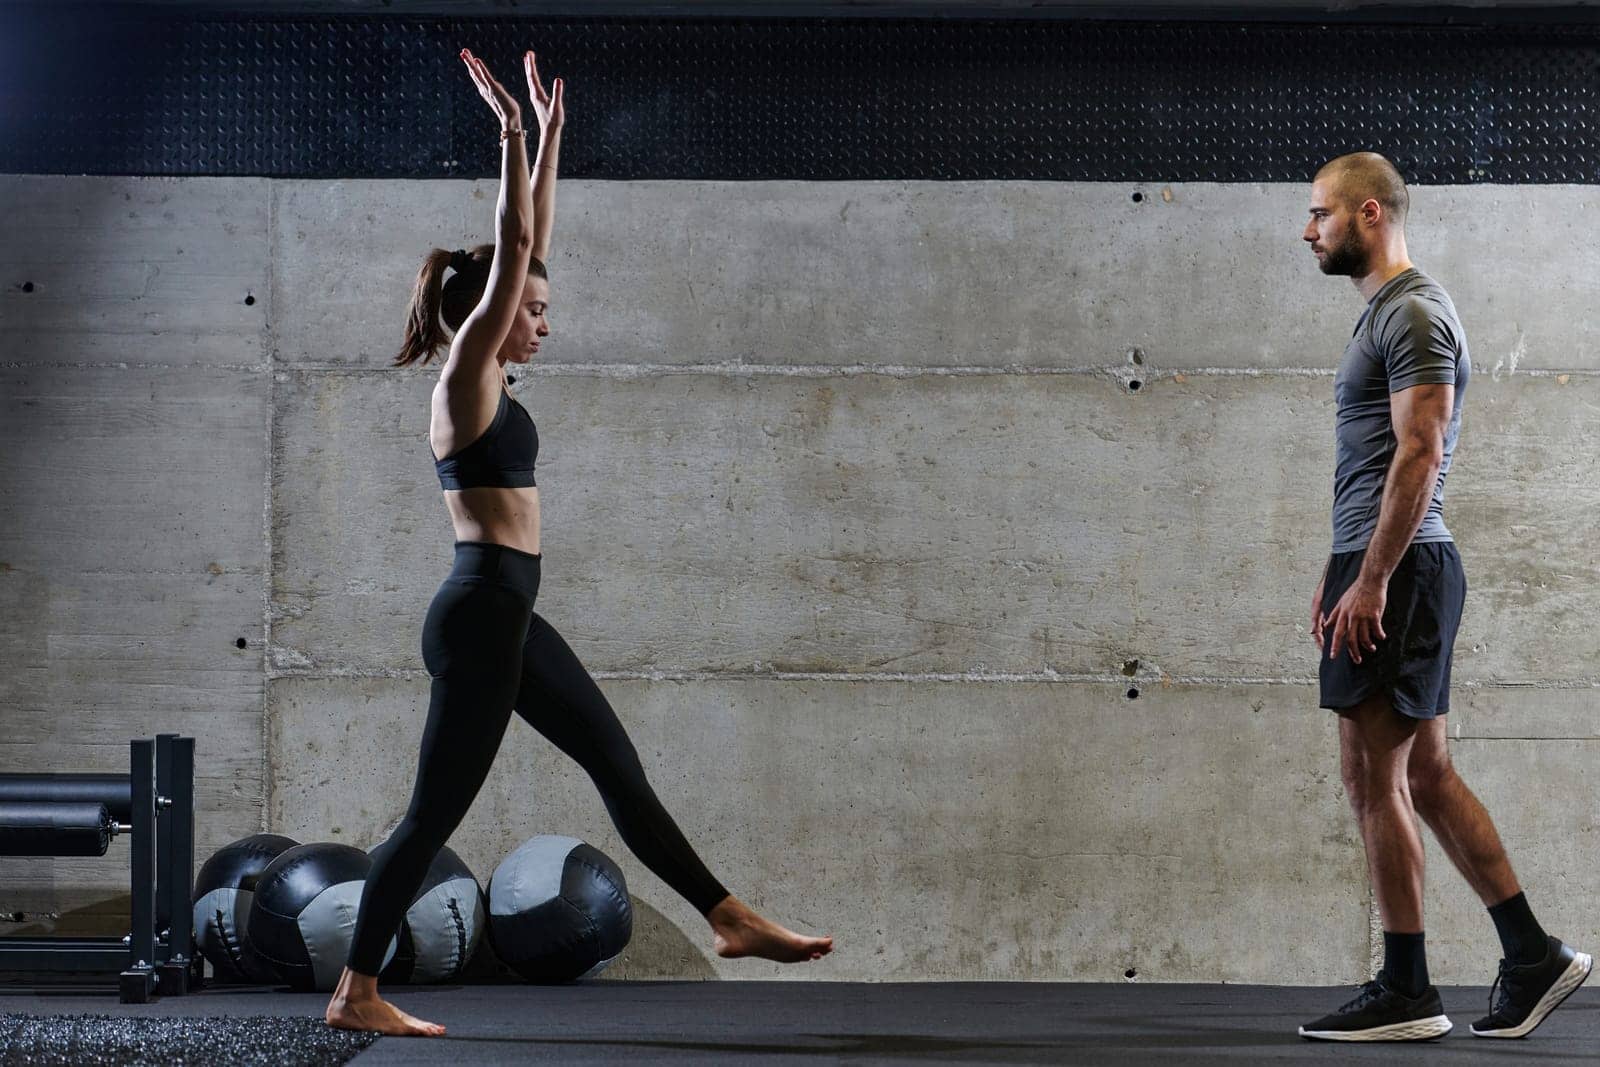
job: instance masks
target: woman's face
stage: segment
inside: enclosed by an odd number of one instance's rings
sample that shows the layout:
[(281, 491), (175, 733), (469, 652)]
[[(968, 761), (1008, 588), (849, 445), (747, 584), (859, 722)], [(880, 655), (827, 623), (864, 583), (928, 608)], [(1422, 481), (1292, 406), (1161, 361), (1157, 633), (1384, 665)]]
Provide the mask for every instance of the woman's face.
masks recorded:
[(504, 361), (526, 365), (538, 351), (541, 342), (550, 332), (546, 316), (549, 299), (549, 283), (544, 279), (529, 275), (526, 279), (519, 308), (501, 350)]

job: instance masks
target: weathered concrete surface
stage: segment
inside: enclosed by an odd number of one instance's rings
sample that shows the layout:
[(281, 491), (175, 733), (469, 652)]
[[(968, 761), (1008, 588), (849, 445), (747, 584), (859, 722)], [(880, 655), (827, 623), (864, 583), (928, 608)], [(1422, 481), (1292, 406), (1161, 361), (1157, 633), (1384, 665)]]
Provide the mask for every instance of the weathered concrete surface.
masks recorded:
[(261, 179), (188, 179), (12, 176), (0, 180), (0, 324), (0, 362), (255, 366), (262, 362), (269, 311), (269, 240), (267, 182)]
[[(564, 181), (551, 260), (554, 336), (539, 357), (546, 363), (669, 364), (739, 361), (795, 365), (1026, 366), (1073, 367), (1120, 365), (1136, 345), (1159, 367), (1332, 367), (1362, 304), (1347, 280), (1323, 278), (1299, 237), (1307, 217), (1309, 185), (1126, 185), (1111, 183), (733, 183)], [(279, 312), (273, 326), (278, 357), (284, 362), (376, 366), (398, 349), (410, 284), (428, 248), (469, 246), (492, 235), (497, 184), (490, 182), (285, 181), (272, 184)], [(1586, 231), (1600, 200), (1596, 187), (1472, 187), (1418, 187), (1410, 227), (1414, 259), (1450, 289), (1484, 368), (1600, 368), (1600, 253)]]
[[(755, 682), (613, 682), (606, 685), (664, 802), (710, 865), (735, 893), (806, 929), (833, 931), (840, 948), (825, 964), (799, 969), (711, 958), (699, 915), (641, 866), (617, 839), (588, 778), (516, 719), (487, 785), (451, 844), (483, 880), (520, 841), (539, 832), (572, 833), (596, 844), (623, 864), (632, 894), (676, 926), (720, 975), (871, 979), (968, 977), (1112, 981), (1131, 968), (1151, 980), (1274, 981), (1291, 972), (1313, 983), (1343, 981), (1368, 964), (1361, 852), (1339, 794), (1333, 719), (1312, 709), (1306, 686), (1149, 688), (1132, 701), (1120, 685)], [(411, 783), (394, 769), (412, 762), (426, 708), (426, 680), (281, 678), (269, 688), (270, 744), (277, 758), (270, 821), (285, 833), (372, 845), (403, 812)], [(681, 974), (675, 959), (648, 956), (635, 949), (620, 975)]]
[[(0, 371), (0, 510), (0, 664), (0, 770), (127, 772), (129, 738), (177, 731), (197, 738), (197, 849), (200, 855), (260, 826), (264, 792), (261, 712), (264, 677), (262, 495), (269, 396), (266, 375), (190, 367), (185, 370), (35, 366)], [(0, 859), (0, 913), (70, 912), (127, 889), (126, 843), (115, 842), (108, 860)]]
[[(1313, 678), (1308, 606), (1330, 543), (1331, 378), (1191, 375), (1157, 380), (1133, 395), (1104, 375), (1026, 375), (812, 378), (681, 373), (635, 377), (536, 375), (518, 387), (540, 426), (547, 581), (541, 599), (592, 647), (595, 669), (1110, 674), (1130, 659), (1179, 678)], [(415, 669), (416, 625), (448, 562), (450, 535), (426, 447), (428, 373), (280, 373), (274, 495), (274, 666), (286, 670)], [(1448, 483), (1447, 518), (1460, 540), (1472, 588), (1455, 666), (1458, 680), (1579, 680), (1594, 677), (1600, 634), (1589, 621), (1600, 542), (1586, 495), (1573, 489), (1600, 460), (1600, 422), (1584, 416), (1600, 399), (1600, 381), (1523, 377), (1474, 385), (1458, 465)]]

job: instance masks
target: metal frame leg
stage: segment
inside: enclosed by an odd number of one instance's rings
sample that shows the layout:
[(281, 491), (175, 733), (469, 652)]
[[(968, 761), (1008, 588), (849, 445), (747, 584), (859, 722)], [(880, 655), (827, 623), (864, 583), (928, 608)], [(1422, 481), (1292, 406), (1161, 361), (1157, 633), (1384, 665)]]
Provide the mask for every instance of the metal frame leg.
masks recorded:
[(157, 782), (163, 803), (158, 814), (157, 925), (164, 934), (158, 949), (158, 984), (161, 995), (182, 995), (189, 992), (193, 957), (191, 900), (193, 868), (193, 739), (169, 735), (157, 735)]
[(131, 877), (132, 920), (127, 968), (120, 974), (119, 989), (123, 1003), (143, 1003), (148, 1001), (155, 989), (155, 923), (156, 807), (154, 742), (148, 738), (131, 741), (130, 774), (132, 792)]

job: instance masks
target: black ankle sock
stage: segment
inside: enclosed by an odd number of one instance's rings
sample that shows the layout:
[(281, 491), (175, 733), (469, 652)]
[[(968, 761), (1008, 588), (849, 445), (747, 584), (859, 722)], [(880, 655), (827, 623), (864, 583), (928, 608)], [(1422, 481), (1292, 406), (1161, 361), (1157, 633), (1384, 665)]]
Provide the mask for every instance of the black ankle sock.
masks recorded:
[(1543, 960), (1548, 951), (1548, 936), (1535, 918), (1524, 894), (1520, 892), (1514, 896), (1487, 909), (1502, 943), (1505, 958), (1514, 965), (1536, 963)]
[(1408, 997), (1414, 998), (1422, 993), (1429, 985), (1423, 933), (1393, 933), (1385, 931), (1383, 935), (1385, 947), (1384, 975), (1390, 988)]

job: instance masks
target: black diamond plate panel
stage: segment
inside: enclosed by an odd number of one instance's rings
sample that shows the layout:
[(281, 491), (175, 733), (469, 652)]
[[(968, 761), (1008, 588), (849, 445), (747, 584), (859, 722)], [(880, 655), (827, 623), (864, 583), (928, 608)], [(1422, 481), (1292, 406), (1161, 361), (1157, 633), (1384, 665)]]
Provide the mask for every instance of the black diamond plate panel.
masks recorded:
[(1040, 21), (773, 19), (496, 19), (63, 15), (15, 7), (0, 16), (0, 172), (422, 178), (497, 174), (496, 126), (454, 57), (471, 46), (510, 84), (521, 48), (535, 47), (545, 73), (567, 78), (569, 119), (562, 169), (567, 176), (624, 179), (956, 179), (1300, 181), (1333, 154), (1368, 147), (1392, 156), (1411, 180), (1427, 183), (1598, 183), (1600, 173), (1600, 25), (1433, 26)]

